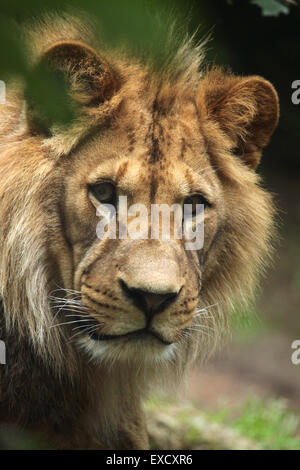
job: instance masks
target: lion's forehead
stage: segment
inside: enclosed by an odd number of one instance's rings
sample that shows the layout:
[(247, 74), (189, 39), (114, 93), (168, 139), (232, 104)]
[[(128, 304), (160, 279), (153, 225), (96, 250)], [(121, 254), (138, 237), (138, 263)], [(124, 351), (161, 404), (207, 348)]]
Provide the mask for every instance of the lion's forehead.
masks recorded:
[(210, 168), (209, 158), (206, 152), (205, 138), (199, 130), (199, 121), (193, 106), (184, 106), (176, 111), (172, 110), (168, 113), (151, 112), (150, 108), (141, 107), (133, 112), (132, 102), (130, 106), (131, 116), (130, 122), (128, 118), (128, 108), (119, 118), (114, 125), (107, 129), (105, 133), (95, 137), (88, 147), (82, 160), (82, 169), (86, 179), (96, 181), (103, 178), (113, 179), (120, 189), (150, 191), (153, 199), (158, 190), (161, 195), (167, 191), (176, 197), (184, 196), (189, 190), (193, 189), (194, 181), (202, 171), (208, 176)]
[[(142, 147), (145, 152), (140, 154), (145, 158), (146, 162), (153, 163), (164, 161), (169, 164), (176, 159), (180, 161), (193, 160), (205, 151), (205, 141), (201, 131), (200, 117), (192, 100), (173, 103), (167, 109), (161, 106), (157, 98), (152, 101), (151, 106), (145, 106), (144, 101), (136, 102), (133, 100), (128, 99), (128, 106), (124, 108), (127, 116), (121, 115), (118, 125), (124, 135), (127, 142), (126, 148), (128, 155), (133, 154)], [(124, 125), (124, 120), (130, 116), (130, 121)]]

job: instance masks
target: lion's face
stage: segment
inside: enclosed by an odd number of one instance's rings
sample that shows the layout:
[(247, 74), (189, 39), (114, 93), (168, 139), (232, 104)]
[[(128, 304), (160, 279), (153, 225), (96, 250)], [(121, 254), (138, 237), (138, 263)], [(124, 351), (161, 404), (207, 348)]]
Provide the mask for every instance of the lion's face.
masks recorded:
[[(68, 287), (80, 292), (86, 314), (91, 318), (91, 322), (82, 322), (82, 335), (77, 338), (96, 354), (112, 353), (122, 347), (122, 356), (126, 358), (126, 351), (138, 355), (155, 357), (173, 351), (175, 345), (186, 340), (190, 332), (201, 290), (203, 262), (208, 253), (221, 221), (224, 210), (224, 202), (220, 185), (207, 157), (203, 138), (198, 130), (197, 110), (193, 104), (182, 107), (178, 116), (174, 113), (157, 121), (153, 126), (152, 116), (145, 106), (137, 112), (129, 102), (126, 113), (134, 116), (132, 124), (124, 127), (124, 116), (110, 129), (95, 137), (72, 155), (72, 160), (63, 168), (68, 168), (64, 179), (65, 193), (65, 202), (62, 210), (67, 239), (72, 251), (72, 266), (62, 266), (62, 270), (71, 272)], [(187, 250), (185, 236), (178, 238), (171, 235), (175, 217), (170, 218), (171, 227), (169, 239), (164, 239), (161, 233), (156, 239), (151, 236), (151, 210), (153, 204), (182, 205), (199, 203), (204, 205), (204, 223), (205, 231), (204, 246), (197, 249)], [(126, 196), (128, 209), (135, 204), (142, 204), (149, 214), (142, 238), (134, 239), (128, 235), (123, 238), (118, 229), (120, 220), (120, 196)], [(97, 225), (101, 219), (97, 213), (103, 203), (109, 203), (116, 208), (116, 234), (103, 240), (97, 236)], [(153, 148), (153, 137), (158, 131), (159, 135)], [(137, 219), (129, 212), (129, 223)], [(160, 158), (156, 159), (156, 152), (160, 152)], [(190, 135), (186, 143), (187, 131)]]
[[(116, 359), (148, 359), (173, 358), (176, 351), (185, 351), (187, 356), (196, 355), (198, 349), (205, 356), (209, 347), (202, 338), (217, 339), (217, 322), (236, 299), (244, 301), (251, 296), (258, 272), (262, 270), (269, 251), (273, 212), (271, 198), (260, 186), (255, 170), (262, 152), (276, 126), (278, 117), (278, 102), (276, 92), (270, 83), (259, 77), (237, 77), (216, 68), (202, 75), (198, 70), (197, 52), (183, 52), (183, 63), (173, 62), (174, 71), (159, 76), (147, 67), (112, 55), (112, 64), (90, 47), (78, 41), (60, 41), (42, 51), (51, 68), (63, 71), (70, 84), (70, 92), (80, 106), (79, 118), (67, 129), (52, 128), (46, 136), (28, 137), (27, 183), (34, 207), (38, 203), (44, 210), (35, 210), (34, 214), (46, 214), (45, 232), (41, 240), (47, 239), (47, 272), (50, 279), (47, 294), (60, 285), (71, 298), (69, 303), (60, 304), (58, 314), (65, 315), (62, 324), (74, 325), (76, 342), (84, 346), (94, 357)], [(177, 236), (178, 218), (174, 213), (170, 219), (169, 236), (165, 236), (160, 224), (153, 237), (153, 204), (181, 208), (188, 204), (193, 208), (188, 220), (180, 214), (179, 227), (199, 227), (194, 209), (199, 203), (204, 209), (201, 225), (204, 229), (203, 243), (188, 249), (186, 231), (181, 238)], [(115, 231), (112, 235), (99, 231), (100, 214), (105, 204), (110, 204)], [(120, 199), (126, 198), (128, 224), (139, 226), (139, 237), (132, 236), (125, 230)], [(41, 134), (35, 119), (28, 121), (28, 129)], [(137, 205), (148, 213), (141, 222)], [(39, 321), (40, 310), (35, 308), (33, 326)], [(18, 162), (21, 185), (24, 172)], [(33, 195), (31, 177), (38, 189)]]

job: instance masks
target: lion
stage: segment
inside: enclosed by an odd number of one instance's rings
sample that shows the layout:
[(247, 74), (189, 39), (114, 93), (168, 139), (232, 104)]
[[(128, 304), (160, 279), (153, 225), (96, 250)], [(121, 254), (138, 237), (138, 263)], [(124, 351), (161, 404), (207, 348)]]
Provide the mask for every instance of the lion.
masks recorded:
[[(48, 128), (34, 105), (24, 100), (24, 86), (16, 80), (8, 84), (6, 104), (0, 106), (0, 217), (1, 251), (0, 255), (1, 337), (6, 346), (7, 362), (0, 367), (0, 421), (2, 425), (12, 425), (38, 434), (50, 449), (145, 449), (149, 446), (142, 402), (155, 386), (178, 386), (193, 362), (207, 359), (220, 343), (227, 329), (227, 321), (231, 307), (251, 300), (261, 275), (271, 258), (275, 211), (271, 195), (264, 189), (256, 170), (262, 153), (277, 125), (279, 112), (278, 97), (271, 83), (260, 76), (238, 76), (218, 66), (204, 67), (202, 47), (195, 47), (189, 40), (180, 47), (170, 62), (159, 70), (123, 51), (111, 50), (94, 41), (91, 31), (74, 18), (37, 23), (29, 36), (30, 50), (27, 59), (33, 70), (42, 64), (52, 73), (62, 73), (68, 85), (68, 92), (77, 107), (76, 119), (67, 125), (52, 124)], [(182, 238), (97, 236), (98, 209), (106, 204), (115, 207), (117, 219), (119, 196), (126, 196), (129, 205), (142, 204), (150, 210), (153, 204), (203, 206), (204, 242), (199, 250), (187, 250)]]

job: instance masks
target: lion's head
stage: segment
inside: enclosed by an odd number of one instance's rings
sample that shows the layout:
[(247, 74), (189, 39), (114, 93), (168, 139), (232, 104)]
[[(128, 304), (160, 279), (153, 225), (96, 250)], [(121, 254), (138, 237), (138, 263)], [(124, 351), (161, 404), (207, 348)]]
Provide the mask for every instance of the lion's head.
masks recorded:
[[(7, 106), (1, 112), (2, 136), (0, 168), (1, 176), (1, 291), (8, 328), (17, 328), (21, 335), (28, 330), (33, 342), (42, 353), (58, 357), (70, 348), (97, 361), (162, 362), (167, 361), (184, 363), (200, 353), (202, 357), (210, 353), (218, 338), (227, 310), (234, 302), (248, 299), (269, 252), (272, 229), (273, 208), (270, 196), (260, 185), (255, 169), (278, 121), (278, 100), (272, 84), (259, 77), (239, 77), (217, 68), (199, 72), (199, 51), (188, 46), (182, 48), (170, 66), (160, 73), (125, 56), (95, 48), (80, 33), (66, 26), (35, 42), (34, 66), (42, 62), (50, 69), (62, 72), (69, 84), (71, 96), (81, 106), (77, 120), (67, 128), (39, 129), (38, 115), (28, 107), (25, 115), (19, 113), (19, 98), (13, 90)], [(150, 237), (151, 218), (147, 219), (143, 238), (121, 236), (119, 214), (120, 196), (126, 196), (128, 207), (142, 203), (150, 215), (153, 204), (204, 205), (204, 245), (188, 251), (185, 238)], [(116, 234), (111, 237), (98, 237), (99, 209), (104, 203), (115, 207)], [(130, 212), (129, 220), (134, 222), (134, 213)]]

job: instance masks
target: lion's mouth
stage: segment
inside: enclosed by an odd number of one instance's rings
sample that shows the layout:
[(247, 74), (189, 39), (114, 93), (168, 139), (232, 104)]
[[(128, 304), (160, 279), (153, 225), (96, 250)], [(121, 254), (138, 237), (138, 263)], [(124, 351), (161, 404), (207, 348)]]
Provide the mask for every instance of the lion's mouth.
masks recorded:
[(111, 341), (120, 339), (127, 338), (134, 340), (138, 340), (145, 339), (152, 337), (154, 338), (165, 345), (169, 345), (173, 343), (171, 342), (170, 342), (161, 337), (160, 335), (153, 331), (146, 328), (138, 330), (135, 331), (120, 335), (113, 335), (101, 334), (94, 332), (88, 332), (89, 337), (93, 340), (96, 341)]

